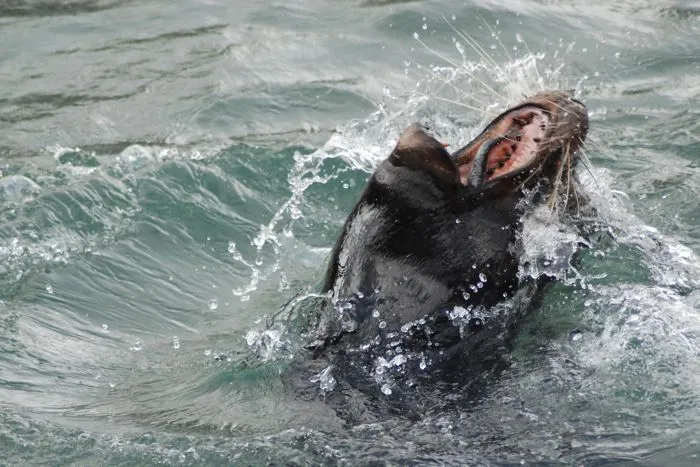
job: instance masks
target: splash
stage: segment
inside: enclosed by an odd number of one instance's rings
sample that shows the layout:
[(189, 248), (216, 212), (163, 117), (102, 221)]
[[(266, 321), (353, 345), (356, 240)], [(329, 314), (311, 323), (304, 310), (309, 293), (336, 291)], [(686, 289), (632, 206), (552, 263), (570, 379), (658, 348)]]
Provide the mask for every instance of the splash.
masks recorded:
[[(428, 50), (440, 62), (435, 65), (425, 65), (410, 57), (405, 63), (405, 74), (415, 80), (412, 88), (397, 89), (386, 87), (376, 111), (363, 120), (350, 122), (338, 128), (323, 147), (309, 154), (295, 153), (293, 166), (287, 175), (287, 185), (291, 194), (251, 240), (255, 254), (246, 256), (237, 245), (230, 245), (229, 251), (233, 260), (251, 271), (247, 283), (231, 291), (242, 301), (247, 301), (265, 282), (273, 280), (286, 283), (286, 273), (283, 263), (286, 254), (297, 254), (299, 242), (296, 238), (299, 226), (316, 216), (318, 208), (308, 201), (308, 194), (320, 186), (334, 187), (344, 174), (355, 172), (369, 175), (392, 149), (398, 136), (409, 124), (418, 121), (426, 125), (437, 139), (453, 143), (455, 149), (471, 141), (489, 121), (504, 109), (545, 88), (561, 88), (560, 77), (561, 63), (554, 68), (544, 65), (545, 54), (532, 54), (521, 37), (525, 52), (515, 58), (504, 48), (507, 60), (498, 60), (466, 34), (453, 27), (453, 50), (443, 53), (431, 48), (418, 33), (414, 36), (415, 43)], [(547, 274), (566, 280), (571, 267), (570, 257), (580, 239), (572, 229), (552, 238), (550, 227), (530, 229), (525, 241), (530, 247), (530, 264), (520, 269), (523, 276)], [(377, 382), (390, 391), (395, 384), (389, 375), (401, 370), (407, 362), (394, 365), (395, 354), (385, 365), (380, 360), (373, 371), (380, 378)], [(429, 364), (423, 356), (416, 355), (413, 363), (424, 369)], [(487, 279), (472, 283), (473, 293), (477, 293)], [(458, 310), (454, 321), (466, 323), (475, 316), (459, 317)], [(340, 226), (346, 213), (342, 212), (334, 220)], [(329, 252), (327, 248), (317, 252), (320, 259)], [(251, 346), (254, 350), (259, 348), (257, 337)], [(578, 275), (572, 279), (583, 283), (585, 279)], [(312, 292), (308, 285), (301, 295)], [(320, 270), (324, 264), (319, 260), (316, 267)], [(468, 310), (472, 314), (478, 314), (480, 310)], [(268, 352), (264, 358), (272, 358)]]
[[(415, 120), (424, 123), (438, 139), (455, 142), (455, 147), (465, 144), (480, 132), (486, 122), (507, 106), (544, 87), (542, 76), (538, 73), (538, 65), (543, 56), (529, 53), (494, 68), (495, 61), (482, 50), (477, 54), (477, 61), (470, 60), (463, 44), (466, 36), (461, 33), (453, 38), (456, 53), (461, 57), (461, 63), (438, 54), (448, 64), (425, 66), (413, 60), (406, 61), (406, 73), (416, 75), (415, 87), (409, 91), (386, 88), (376, 111), (363, 121), (351, 122), (338, 128), (323, 147), (309, 154), (295, 153), (294, 164), (287, 177), (287, 184), (291, 195), (278, 209), (267, 224), (261, 225), (251, 243), (255, 248), (255, 255), (246, 257), (234, 246), (230, 251), (232, 259), (251, 271), (247, 284), (233, 290), (233, 294), (245, 302), (265, 282), (273, 278), (284, 280), (284, 269), (281, 262), (289, 246), (294, 244), (296, 225), (316, 215), (306, 201), (307, 192), (319, 185), (334, 186), (343, 174), (355, 171), (370, 174), (381, 160), (391, 151), (399, 134)], [(553, 81), (558, 72), (549, 72), (548, 77)], [(415, 41), (424, 45), (419, 36)]]
[(271, 361), (277, 359), (283, 353), (289, 354), (288, 350), (290, 343), (285, 339), (286, 330), (279, 328), (271, 328), (263, 331), (249, 330), (245, 337), (246, 343), (258, 356), (263, 361)]
[(11, 175), (3, 177), (0, 171), (0, 203), (20, 204), (29, 202), (33, 200), (37, 194), (41, 193), (41, 188), (37, 183), (25, 176), (19, 175)]

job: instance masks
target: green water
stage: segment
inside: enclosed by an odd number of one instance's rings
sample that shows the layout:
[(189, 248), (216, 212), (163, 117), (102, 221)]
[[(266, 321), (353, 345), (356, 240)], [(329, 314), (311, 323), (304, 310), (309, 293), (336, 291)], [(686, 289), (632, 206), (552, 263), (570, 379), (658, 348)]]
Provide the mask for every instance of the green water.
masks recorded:
[[(452, 465), (517, 463), (698, 465), (700, 418), (700, 60), (700, 6), (697, 2), (495, 1), (302, 1), (274, 2), (79, 0), (16, 0), (0, 6), (0, 465), (353, 465), (374, 462)], [(551, 272), (561, 279), (523, 329), (512, 357), (514, 364), (479, 404), (459, 412), (428, 414), (418, 423), (391, 416), (372, 424), (346, 426), (323, 401), (306, 402), (285, 389), (280, 379), (315, 299), (330, 247), (374, 166), (389, 153), (400, 131), (413, 121), (423, 121), (454, 148), (470, 140), (490, 118), (527, 95), (544, 88), (571, 89), (590, 108), (591, 130), (586, 152), (592, 166), (578, 175), (597, 212), (600, 232), (576, 271), (557, 269), (557, 251), (578, 240), (563, 224), (530, 221), (525, 244), (536, 266), (525, 273)]]

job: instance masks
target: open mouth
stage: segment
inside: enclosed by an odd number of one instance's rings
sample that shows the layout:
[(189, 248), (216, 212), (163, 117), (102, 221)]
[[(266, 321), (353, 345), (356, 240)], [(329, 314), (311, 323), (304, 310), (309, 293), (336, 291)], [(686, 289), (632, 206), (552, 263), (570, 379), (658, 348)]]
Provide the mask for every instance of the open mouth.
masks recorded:
[(559, 157), (563, 154), (573, 156), (584, 140), (588, 125), (587, 111), (584, 105), (563, 92), (551, 92), (537, 95), (528, 102), (508, 110), (492, 121), (477, 138), (452, 156), (459, 170), (460, 181), (463, 185), (475, 187), (502, 177), (511, 176), (529, 169), (535, 169), (552, 157)]

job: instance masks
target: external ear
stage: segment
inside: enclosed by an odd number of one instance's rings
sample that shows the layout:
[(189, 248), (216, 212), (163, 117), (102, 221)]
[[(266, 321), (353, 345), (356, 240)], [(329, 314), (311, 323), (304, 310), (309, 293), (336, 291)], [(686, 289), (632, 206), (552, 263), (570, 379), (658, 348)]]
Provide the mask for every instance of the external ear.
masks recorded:
[(443, 187), (459, 184), (459, 174), (458, 169), (443, 145), (425, 132), (420, 124), (414, 123), (402, 134), (389, 159), (394, 166), (404, 166), (412, 170), (421, 171), (430, 175)]

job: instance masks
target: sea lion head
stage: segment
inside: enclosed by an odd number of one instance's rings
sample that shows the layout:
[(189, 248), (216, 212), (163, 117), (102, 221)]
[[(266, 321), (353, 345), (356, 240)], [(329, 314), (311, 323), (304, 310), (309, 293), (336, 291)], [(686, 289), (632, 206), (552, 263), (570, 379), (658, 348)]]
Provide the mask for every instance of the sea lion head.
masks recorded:
[(584, 142), (588, 127), (587, 107), (564, 91), (551, 91), (541, 93), (504, 112), (489, 123), (477, 137), (463, 148), (451, 155), (445, 150), (445, 146), (427, 134), (419, 124), (411, 125), (401, 137), (390, 158), (393, 165), (400, 165), (428, 173), (444, 189), (457, 186), (476, 192), (511, 190), (546, 178), (553, 182), (567, 176), (578, 160), (578, 151)]
[(588, 128), (588, 119), (586, 107), (579, 101), (562, 91), (554, 91), (537, 94), (527, 101), (503, 113), (493, 120), (477, 138), (452, 156), (458, 168), (461, 183), (467, 186), (476, 187), (491, 185), (509, 179), (522, 179), (539, 172), (553, 177), (563, 164), (574, 165), (577, 159), (577, 151), (583, 144)]

